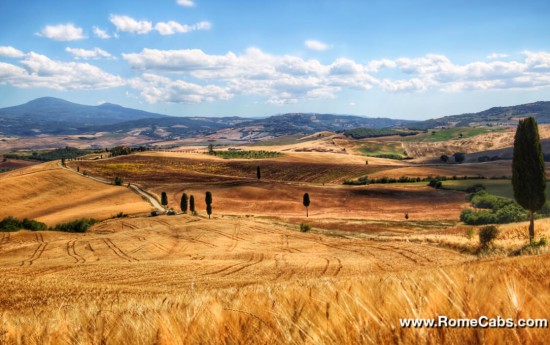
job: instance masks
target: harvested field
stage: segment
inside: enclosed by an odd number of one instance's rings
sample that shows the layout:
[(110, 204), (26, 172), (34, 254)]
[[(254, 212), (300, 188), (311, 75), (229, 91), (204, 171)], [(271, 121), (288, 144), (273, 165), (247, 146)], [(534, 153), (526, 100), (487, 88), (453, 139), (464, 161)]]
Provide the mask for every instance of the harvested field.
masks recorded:
[(128, 214), (145, 213), (151, 211), (151, 206), (140, 197), (126, 188), (122, 187), (109, 186), (92, 180), (60, 167), (57, 162), (49, 162), (0, 174), (0, 183), (3, 195), (0, 201), (0, 219), (10, 215), (21, 219), (26, 218), (36, 219), (50, 225), (56, 224), (80, 218), (93, 218), (102, 219), (109, 218), (121, 212)]
[(176, 154), (165, 153), (159, 155), (150, 153), (146, 155), (133, 155), (94, 161), (73, 162), (69, 163), (74, 169), (78, 164), (81, 169), (89, 171), (93, 175), (98, 175), (109, 179), (120, 176), (126, 180), (153, 181), (192, 183), (214, 183), (228, 181), (256, 179), (256, 167), (261, 166), (262, 176), (265, 180), (274, 181), (311, 182), (318, 183), (340, 183), (344, 178), (361, 176), (381, 169), (368, 167), (363, 160), (361, 164), (338, 164), (326, 159), (322, 162), (300, 161), (294, 157), (287, 161), (285, 157), (273, 159), (251, 160), (227, 160), (209, 155), (195, 154), (183, 154), (181, 158)]

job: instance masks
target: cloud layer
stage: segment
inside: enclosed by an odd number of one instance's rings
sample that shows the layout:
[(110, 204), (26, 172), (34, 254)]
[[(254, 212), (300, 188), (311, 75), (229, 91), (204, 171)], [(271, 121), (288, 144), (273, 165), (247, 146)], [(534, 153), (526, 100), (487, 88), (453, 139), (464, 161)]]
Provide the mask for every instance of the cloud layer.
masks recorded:
[[(125, 85), (137, 91), (148, 102), (196, 103), (227, 100), (240, 95), (262, 96), (268, 104), (292, 104), (304, 100), (337, 98), (340, 92), (347, 90), (365, 91), (375, 89), (393, 93), (446, 92), (465, 92), (476, 90), (534, 89), (550, 86), (550, 53), (525, 51), (514, 59), (508, 56), (505, 62), (496, 57), (486, 61), (474, 61), (464, 64), (458, 64), (441, 54), (428, 54), (424, 56), (373, 60), (361, 63), (347, 58), (339, 58), (327, 63), (291, 55), (273, 55), (256, 48), (250, 48), (239, 54), (229, 52), (220, 55), (210, 54), (198, 49), (164, 50), (146, 48), (139, 52), (122, 54), (123, 62), (134, 71), (134, 76), (125, 79), (107, 72), (89, 63), (56, 61), (35, 52), (25, 53), (11, 46), (0, 46), (0, 56), (19, 60), (15, 63), (0, 62), (0, 83), (25, 88), (35, 87), (62, 90), (87, 90), (117, 87)], [(115, 59), (110, 53), (100, 48), (86, 49), (67, 47), (66, 51), (78, 60)], [(137, 32), (149, 26), (131, 21), (126, 23)]]

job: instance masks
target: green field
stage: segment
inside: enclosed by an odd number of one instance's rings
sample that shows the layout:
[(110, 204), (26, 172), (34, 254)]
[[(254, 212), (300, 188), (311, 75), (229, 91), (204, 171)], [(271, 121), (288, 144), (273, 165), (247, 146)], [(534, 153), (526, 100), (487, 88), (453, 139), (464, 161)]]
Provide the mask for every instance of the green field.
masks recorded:
[[(473, 179), (471, 180), (449, 180), (443, 181), (443, 188), (455, 190), (465, 190), (470, 187), (476, 184), (483, 184), (486, 188), (488, 192), (495, 195), (509, 198), (513, 199), (513, 191), (512, 187), (511, 180), (501, 180), (479, 179)], [(547, 182), (547, 200), (549, 200), (550, 194), (550, 186)]]
[(438, 129), (433, 129), (424, 134), (416, 136), (402, 139), (406, 142), (436, 142), (454, 140), (458, 139), (471, 137), (482, 134), (493, 132), (498, 132), (503, 130), (503, 128), (473, 127), (456, 127), (458, 128)]
[(367, 142), (362, 145), (358, 149), (363, 155), (373, 157), (378, 157), (388, 155), (396, 156), (397, 159), (401, 158), (405, 158), (407, 156), (400, 142), (377, 142), (373, 141), (371, 142)]

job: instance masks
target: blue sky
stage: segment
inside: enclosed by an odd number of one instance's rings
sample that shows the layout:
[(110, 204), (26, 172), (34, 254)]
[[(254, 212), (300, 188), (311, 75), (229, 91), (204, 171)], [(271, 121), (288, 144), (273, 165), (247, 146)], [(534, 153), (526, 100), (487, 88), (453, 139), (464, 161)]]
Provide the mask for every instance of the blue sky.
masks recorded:
[(15, 105), (43, 96), (60, 97), (74, 102), (93, 105), (108, 102), (150, 111), (183, 116), (262, 116), (290, 112), (316, 112), (421, 119), (481, 110), (494, 106), (504, 106), (550, 99), (550, 1), (471, 1), (467, 0), (411, 1), (325, 1), (321, 0), (237, 1), (190, 0), (40, 1), (2, 0), (0, 7), (0, 107)]

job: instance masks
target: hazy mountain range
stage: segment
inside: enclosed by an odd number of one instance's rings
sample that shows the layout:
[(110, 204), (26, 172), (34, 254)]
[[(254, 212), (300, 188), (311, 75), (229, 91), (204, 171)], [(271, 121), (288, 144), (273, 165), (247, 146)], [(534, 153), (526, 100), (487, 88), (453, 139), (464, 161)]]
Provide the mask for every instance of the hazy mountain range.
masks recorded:
[(128, 108), (108, 103), (96, 106), (82, 105), (51, 97), (43, 97), (24, 104), (0, 109), (0, 134), (7, 136), (35, 136), (41, 134), (54, 135), (87, 134), (99, 132), (108, 132), (133, 135), (137, 134), (154, 139), (169, 139), (198, 136), (212, 134), (218, 131), (230, 129), (250, 137), (251, 132), (256, 133), (255, 138), (300, 134), (308, 134), (320, 131), (340, 131), (359, 127), (372, 128), (402, 128), (425, 129), (440, 126), (499, 125), (516, 124), (518, 117), (535, 116), (540, 123), (550, 123), (550, 102), (540, 102), (508, 107), (496, 107), (477, 113), (449, 116), (423, 121), (417, 121), (345, 115), (298, 113), (276, 115), (261, 119), (254, 119), (238, 117), (175, 117)]

